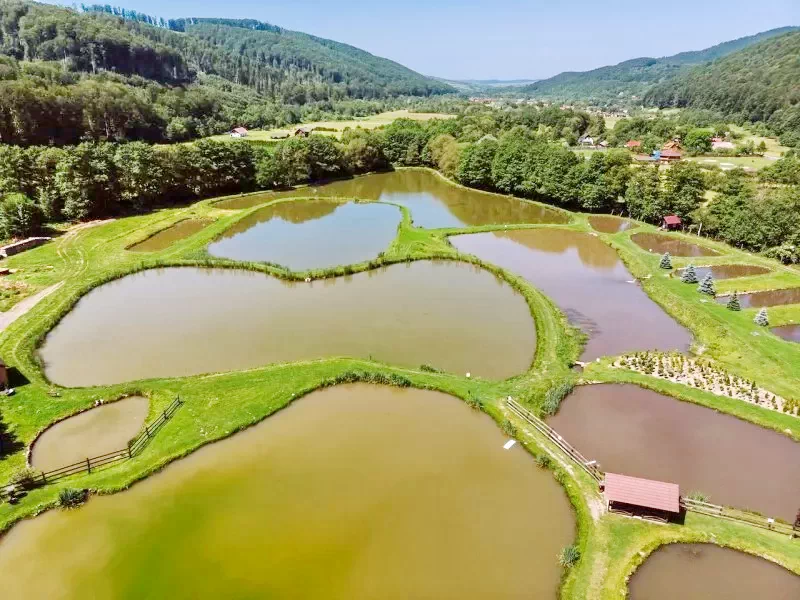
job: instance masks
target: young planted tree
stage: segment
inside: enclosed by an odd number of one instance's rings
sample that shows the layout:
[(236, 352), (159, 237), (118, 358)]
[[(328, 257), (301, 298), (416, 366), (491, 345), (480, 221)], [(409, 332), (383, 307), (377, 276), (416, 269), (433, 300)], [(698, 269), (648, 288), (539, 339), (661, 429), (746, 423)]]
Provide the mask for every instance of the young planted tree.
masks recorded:
[(709, 272), (703, 279), (698, 287), (698, 292), (714, 297), (716, 294), (713, 277)]
[(769, 325), (768, 313), (766, 308), (761, 308), (754, 319), (755, 324), (760, 326), (765, 327)]
[(740, 311), (741, 307), (738, 294), (735, 290), (730, 297), (726, 305), (729, 310), (736, 311)]
[(681, 277), (681, 282), (693, 284), (698, 283), (698, 279), (694, 265), (690, 264), (683, 271)]
[(671, 259), (669, 252), (665, 252), (660, 261), (659, 266), (661, 269), (665, 269), (669, 270), (673, 268), (672, 266)]

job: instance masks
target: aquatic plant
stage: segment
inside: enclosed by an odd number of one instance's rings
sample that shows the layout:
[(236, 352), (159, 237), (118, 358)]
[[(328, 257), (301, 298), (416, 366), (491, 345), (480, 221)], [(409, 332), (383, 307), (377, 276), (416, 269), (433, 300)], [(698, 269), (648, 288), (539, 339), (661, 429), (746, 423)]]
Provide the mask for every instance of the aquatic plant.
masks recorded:
[(768, 313), (766, 308), (761, 308), (757, 314), (754, 319), (754, 323), (760, 326), (765, 327), (769, 325)]
[(698, 291), (701, 293), (712, 296), (712, 297), (716, 295), (713, 276), (709, 272), (703, 279), (698, 287)]
[(726, 306), (729, 310), (736, 311), (740, 311), (741, 307), (738, 294), (735, 290), (727, 302)]
[(706, 503), (710, 501), (710, 496), (702, 491), (694, 490), (696, 491), (689, 492), (686, 496), (688, 499), (701, 502), (706, 502)]
[(568, 569), (573, 567), (580, 559), (581, 554), (579, 549), (573, 544), (562, 549), (558, 556), (559, 565)]
[(71, 488), (64, 488), (59, 493), (59, 505), (64, 508), (73, 508), (78, 506), (85, 502), (88, 496), (88, 491), (84, 489), (83, 490), (79, 490)]
[(469, 391), (467, 397), (466, 401), (467, 405), (474, 409), (481, 410), (483, 409), (483, 404), (481, 400), (471, 391)]
[(671, 258), (669, 252), (665, 252), (660, 261), (659, 266), (661, 269), (665, 269), (669, 270), (673, 268), (671, 261)]
[(693, 284), (698, 283), (698, 279), (694, 265), (690, 264), (683, 271), (681, 277), (681, 282)]

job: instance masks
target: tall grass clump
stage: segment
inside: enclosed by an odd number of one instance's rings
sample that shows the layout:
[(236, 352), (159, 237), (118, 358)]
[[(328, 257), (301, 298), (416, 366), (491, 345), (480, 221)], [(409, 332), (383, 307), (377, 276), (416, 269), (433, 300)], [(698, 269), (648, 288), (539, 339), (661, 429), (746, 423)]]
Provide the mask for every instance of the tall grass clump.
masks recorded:
[(571, 381), (563, 381), (550, 388), (546, 393), (544, 402), (542, 406), (542, 411), (545, 416), (552, 416), (557, 412), (562, 400), (572, 392), (574, 388), (574, 383)]
[(580, 559), (581, 554), (579, 549), (573, 544), (562, 549), (558, 556), (559, 565), (567, 569), (572, 568)]
[(74, 508), (84, 503), (88, 496), (87, 490), (79, 490), (71, 488), (64, 488), (59, 493), (59, 505), (63, 508)]

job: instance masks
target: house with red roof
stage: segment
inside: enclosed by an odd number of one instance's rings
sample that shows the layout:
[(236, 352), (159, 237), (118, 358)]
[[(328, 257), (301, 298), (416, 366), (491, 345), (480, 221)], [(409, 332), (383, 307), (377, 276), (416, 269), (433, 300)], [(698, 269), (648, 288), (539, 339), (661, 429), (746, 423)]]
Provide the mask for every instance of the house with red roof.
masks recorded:
[(236, 138), (242, 138), (247, 137), (248, 133), (247, 129), (243, 127), (236, 127), (230, 132), (230, 136)]
[(678, 484), (657, 481), (606, 472), (601, 488), (609, 511), (618, 512), (631, 516), (646, 518), (662, 521), (668, 521), (680, 515), (680, 489)]
[(630, 140), (626, 142), (624, 146), (628, 149), (633, 150), (641, 148), (642, 144), (643, 143), (639, 140)]
[(678, 229), (681, 227), (682, 223), (681, 219), (676, 215), (668, 215), (663, 217), (661, 227), (663, 229), (669, 230)]

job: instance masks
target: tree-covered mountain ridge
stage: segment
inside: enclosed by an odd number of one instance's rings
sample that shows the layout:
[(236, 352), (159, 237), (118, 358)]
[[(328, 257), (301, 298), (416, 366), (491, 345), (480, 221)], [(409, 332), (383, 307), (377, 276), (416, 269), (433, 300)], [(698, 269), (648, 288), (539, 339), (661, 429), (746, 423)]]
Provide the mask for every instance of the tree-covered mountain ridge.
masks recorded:
[(603, 103), (633, 96), (643, 96), (651, 86), (690, 71), (693, 67), (711, 62), (737, 52), (766, 40), (800, 30), (794, 26), (787, 26), (721, 43), (703, 50), (683, 52), (675, 55), (658, 58), (650, 57), (641, 57), (583, 72), (564, 72), (550, 78), (541, 80), (523, 88), (524, 92), (540, 98), (569, 101), (582, 100)]

